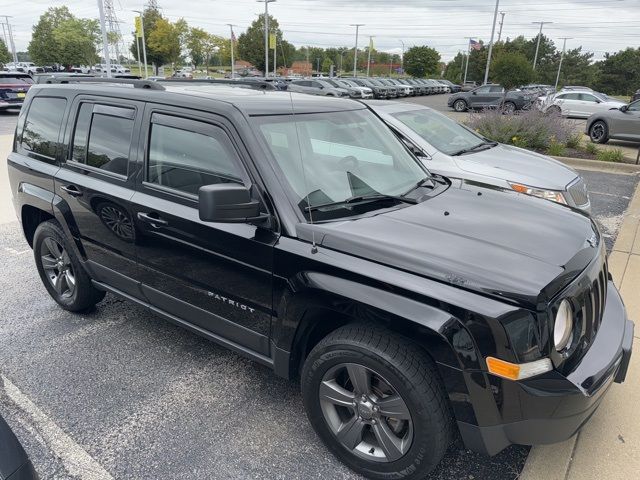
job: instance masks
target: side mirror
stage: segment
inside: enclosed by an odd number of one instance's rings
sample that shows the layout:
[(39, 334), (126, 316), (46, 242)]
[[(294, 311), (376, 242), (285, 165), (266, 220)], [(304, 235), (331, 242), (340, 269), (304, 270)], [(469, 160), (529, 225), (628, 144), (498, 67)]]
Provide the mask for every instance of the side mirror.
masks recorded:
[(198, 190), (199, 216), (201, 220), (209, 222), (230, 223), (251, 223), (264, 220), (268, 217), (260, 214), (260, 202), (256, 201), (251, 198), (250, 188), (240, 184), (232, 183), (223, 183), (203, 186)]
[(477, 92), (475, 91), (470, 92), (474, 95), (477, 95)]
[(628, 105), (624, 105), (619, 108), (619, 109), (621, 112), (625, 112), (628, 111)]

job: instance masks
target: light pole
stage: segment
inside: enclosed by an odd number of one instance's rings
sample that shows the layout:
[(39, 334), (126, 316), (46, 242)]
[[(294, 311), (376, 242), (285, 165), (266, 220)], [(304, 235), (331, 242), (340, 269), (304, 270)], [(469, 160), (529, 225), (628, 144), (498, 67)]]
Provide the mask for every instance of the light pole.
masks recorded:
[(346, 52), (342, 49), (340, 49), (340, 57), (339, 70), (339, 74), (341, 74), (343, 69), (343, 54)]
[(100, 20), (103, 48), (102, 47), (104, 57), (105, 59), (107, 78), (111, 78), (111, 73), (108, 42), (105, 20), (103, 4), (102, 0), (97, 0)]
[(537, 61), (539, 50), (541, 39), (542, 33), (542, 29), (544, 24), (551, 24), (554, 22), (547, 22), (541, 21), (543, 22), (532, 22), (532, 24), (539, 24), (540, 26), (539, 34), (538, 36), (535, 54), (534, 58), (533, 67), (534, 71), (536, 69)]
[(502, 31), (503, 29), (504, 19), (506, 12), (502, 11), (504, 12), (500, 12), (501, 17), (500, 26), (497, 42), (500, 42), (501, 38)]
[(319, 75), (320, 73), (320, 60), (322, 60), (318, 57), (317, 56), (316, 61), (317, 66), (316, 71)]
[(354, 27), (355, 25), (356, 29), (355, 45), (354, 54), (354, 65), (353, 76), (357, 78), (357, 64), (358, 44), (359, 27), (365, 25), (363, 24), (350, 24), (350, 26)]
[(559, 83), (559, 79), (561, 71), (561, 69), (566, 48), (566, 43), (568, 39), (572, 39), (572, 37), (561, 37), (562, 40), (563, 38), (563, 47), (559, 64), (556, 81), (555, 84), (556, 91)]
[(269, 23), (268, 8), (268, 4), (277, 1), (275, 0), (257, 0), (258, 3), (263, 3), (263, 1), (265, 5), (264, 30), (264, 37), (265, 59), (265, 69), (264, 67), (265, 78), (269, 76)]
[(399, 40), (402, 46), (401, 66), (401, 74), (404, 74), (404, 63), (405, 45), (403, 41), (404, 40)]
[(370, 71), (371, 57), (371, 53), (373, 42), (373, 36), (369, 36), (370, 40), (368, 50), (368, 54), (367, 73), (367, 77), (369, 77)]
[(231, 58), (231, 78), (232, 80), (235, 76), (235, 63), (234, 50), (235, 36), (233, 31), (233, 27), (237, 25), (232, 24), (228, 23), (230, 24), (226, 24), (230, 27), (231, 38), (230, 36)]
[[(14, 63), (18, 63), (17, 51), (16, 53), (15, 45), (11, 28), (11, 24), (9, 22), (9, 18), (13, 18), (11, 16), (3, 15), (2, 15), (5, 19), (5, 21), (7, 28), (9, 39), (9, 41), (12, 52)], [(3, 25), (3, 33), (4, 31), (4, 23)]]
[(496, 0), (493, 22), (491, 37), (489, 48), (488, 55), (483, 84), (487, 84), (488, 80), (490, 66), (493, 47), (493, 43), (496, 25), (497, 17), (499, 6), (499, 0)]
[(464, 37), (468, 39), (468, 41), (466, 53), (466, 63), (464, 73), (463, 85), (466, 83), (467, 77), (468, 68), (469, 64), (470, 50), (471, 40), (475, 37)]
[(144, 30), (143, 13), (142, 11), (138, 10), (131, 10), (134, 12), (139, 14), (140, 20), (142, 39), (143, 56), (144, 64), (145, 79), (149, 78), (148, 77), (148, 69), (146, 49), (146, 43)]

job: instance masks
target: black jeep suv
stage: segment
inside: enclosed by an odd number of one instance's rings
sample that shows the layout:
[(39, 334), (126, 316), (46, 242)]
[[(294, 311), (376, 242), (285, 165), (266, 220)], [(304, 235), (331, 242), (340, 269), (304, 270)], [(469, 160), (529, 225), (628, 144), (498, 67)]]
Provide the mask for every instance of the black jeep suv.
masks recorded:
[(18, 121), (14, 145), (8, 161), (13, 200), (45, 288), (61, 307), (74, 312), (91, 308), (109, 292), (144, 306), (154, 313), (270, 367), (283, 377), (300, 379), (308, 419), (329, 449), (351, 468), (371, 478), (421, 478), (438, 464), (452, 439), (459, 434), (469, 449), (493, 455), (511, 444), (553, 443), (572, 436), (594, 412), (613, 382), (623, 382), (631, 353), (633, 326), (608, 272), (604, 242), (594, 222), (579, 211), (512, 191), (431, 175), (374, 113), (355, 101), (221, 86), (167, 86), (141, 81), (122, 81), (137, 87), (80, 82), (66, 85), (39, 85), (31, 88)]

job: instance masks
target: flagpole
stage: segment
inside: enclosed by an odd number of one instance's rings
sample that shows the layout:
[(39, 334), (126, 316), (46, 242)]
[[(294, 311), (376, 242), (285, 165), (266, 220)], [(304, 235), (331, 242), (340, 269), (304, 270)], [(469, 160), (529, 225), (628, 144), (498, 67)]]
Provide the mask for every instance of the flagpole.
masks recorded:
[(471, 46), (472, 37), (465, 37), (468, 39), (468, 43), (466, 55), (466, 63), (464, 76), (463, 85), (466, 84), (467, 78), (468, 69)]
[(373, 38), (374, 37), (370, 36), (370, 39), (368, 51), (368, 56), (367, 73), (367, 77), (369, 77), (370, 71), (371, 57), (371, 53), (373, 42)]
[(230, 27), (231, 35), (230, 41), (231, 45), (231, 79), (235, 78), (235, 69), (234, 48), (234, 39), (233, 24), (226, 24)]

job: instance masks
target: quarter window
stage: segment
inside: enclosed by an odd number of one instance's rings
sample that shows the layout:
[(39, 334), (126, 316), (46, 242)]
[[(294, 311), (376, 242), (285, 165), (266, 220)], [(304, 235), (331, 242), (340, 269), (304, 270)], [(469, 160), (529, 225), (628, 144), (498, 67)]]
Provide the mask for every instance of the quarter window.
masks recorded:
[(76, 121), (72, 151), (72, 159), (87, 166), (126, 176), (128, 171), (129, 153), (134, 124), (135, 109), (87, 103), (82, 103)]
[(53, 163), (55, 159), (58, 147), (58, 138), (61, 125), (66, 106), (66, 99), (53, 97), (37, 97), (32, 100), (22, 132), (20, 145), (22, 149), (35, 155), (35, 157)]
[(147, 171), (147, 181), (152, 183), (195, 195), (201, 186), (220, 183), (243, 183), (239, 159), (226, 133), (220, 128), (206, 123), (176, 118), (158, 114), (154, 114), (151, 127)]

